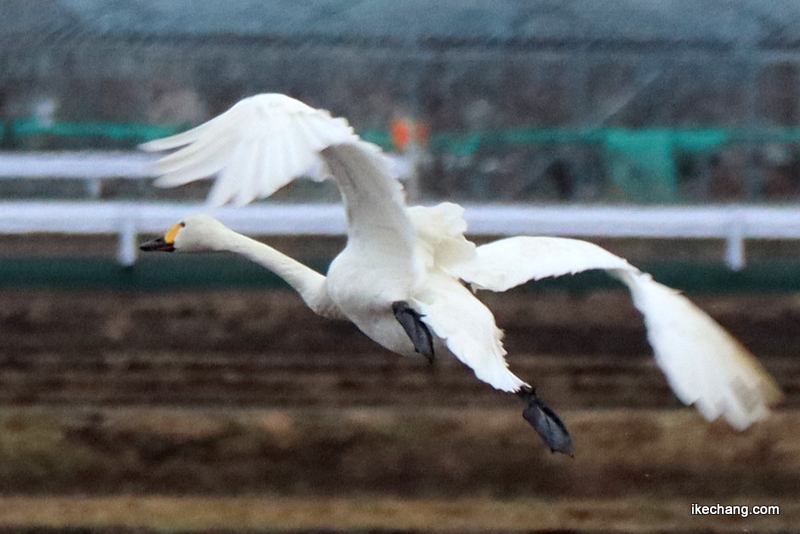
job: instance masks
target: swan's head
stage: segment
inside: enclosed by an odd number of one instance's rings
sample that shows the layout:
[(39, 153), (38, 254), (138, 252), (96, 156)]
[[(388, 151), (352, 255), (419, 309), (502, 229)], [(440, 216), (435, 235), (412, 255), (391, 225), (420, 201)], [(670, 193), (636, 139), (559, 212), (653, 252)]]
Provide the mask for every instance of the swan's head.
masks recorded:
[(219, 221), (207, 215), (198, 214), (188, 216), (171, 227), (163, 236), (140, 245), (140, 249), (144, 251), (162, 251), (171, 252), (176, 251), (187, 252), (217, 250), (222, 250), (224, 244), (223, 236), (228, 229)]

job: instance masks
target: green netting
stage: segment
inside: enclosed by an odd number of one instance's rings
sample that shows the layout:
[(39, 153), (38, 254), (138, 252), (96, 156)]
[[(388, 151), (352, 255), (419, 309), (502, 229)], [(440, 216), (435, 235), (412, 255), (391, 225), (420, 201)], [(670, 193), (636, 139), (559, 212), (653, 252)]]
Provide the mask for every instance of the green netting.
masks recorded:
[[(678, 173), (675, 156), (678, 152), (695, 154), (719, 150), (723, 145), (731, 143), (800, 143), (800, 129), (791, 128), (771, 129), (732, 129), (710, 128), (684, 129), (655, 128), (641, 129), (608, 128), (592, 129), (560, 128), (522, 128), (516, 129), (477, 131), (460, 133), (448, 132), (435, 132), (430, 136), (429, 147), (432, 151), (449, 153), (458, 156), (474, 155), (481, 147), (548, 144), (591, 144), (599, 147), (603, 155), (606, 176), (613, 188), (612, 195), (622, 200), (637, 202), (673, 202), (678, 200)], [(36, 117), (12, 121), (0, 126), (0, 136), (6, 146), (13, 146), (13, 140), (20, 137), (45, 135), (68, 138), (75, 137), (94, 137), (135, 142), (141, 142), (172, 134), (184, 129), (181, 125), (159, 125), (139, 123), (65, 122), (44, 123)], [(360, 133), (363, 138), (386, 149), (392, 149), (388, 131), (369, 130)]]
[(717, 150), (728, 140), (728, 134), (722, 130), (683, 131), (679, 130), (619, 130), (606, 130), (602, 142), (607, 175), (612, 186), (620, 192), (620, 196), (627, 200), (651, 203), (670, 203), (678, 200), (678, 175), (675, 156), (677, 151), (697, 153)]
[(11, 128), (11, 135), (18, 136), (49, 135), (60, 137), (98, 137), (119, 140), (129, 140), (140, 142), (170, 135), (180, 130), (181, 126), (171, 125), (157, 125), (141, 123), (74, 122), (56, 122), (46, 123), (36, 118), (14, 120), (9, 126), (5, 126), (2, 132), (4, 136), (8, 135), (6, 128)]

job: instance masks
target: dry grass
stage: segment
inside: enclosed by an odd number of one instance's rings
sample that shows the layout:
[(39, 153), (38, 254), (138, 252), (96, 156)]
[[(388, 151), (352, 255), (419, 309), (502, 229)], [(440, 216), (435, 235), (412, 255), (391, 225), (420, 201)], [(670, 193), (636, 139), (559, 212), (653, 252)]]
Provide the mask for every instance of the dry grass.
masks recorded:
[(525, 530), (562, 530), (638, 532), (675, 531), (747, 531), (776, 532), (795, 528), (800, 522), (800, 502), (751, 502), (745, 499), (735, 500), (721, 504), (777, 504), (781, 506), (780, 515), (764, 516), (690, 515), (690, 501), (633, 499), (617, 500), (515, 500), (503, 501), (481, 498), (446, 500), (404, 500), (389, 498), (325, 498), (307, 499), (261, 496), (230, 498), (142, 496), (116, 496), (112, 497), (13, 497), (0, 499), (0, 525), (23, 527), (144, 527), (162, 530), (235, 529), (261, 529), (282, 530), (305, 529), (360, 529), (448, 531)]
[(518, 410), (479, 409), (223, 410), (132, 408), (102, 410), (93, 418), (79, 408), (0, 408), (0, 494), (140, 494), (205, 495), (278, 494), (298, 497), (375, 495), (412, 498), (464, 498), (490, 495), (504, 498), (647, 499), (728, 499), (739, 496), (755, 500), (797, 497), (800, 474), (800, 413), (796, 410), (781, 412), (741, 434), (718, 422), (708, 425), (692, 410), (597, 410), (563, 411), (576, 441), (576, 459), (550, 454), (520, 419)]

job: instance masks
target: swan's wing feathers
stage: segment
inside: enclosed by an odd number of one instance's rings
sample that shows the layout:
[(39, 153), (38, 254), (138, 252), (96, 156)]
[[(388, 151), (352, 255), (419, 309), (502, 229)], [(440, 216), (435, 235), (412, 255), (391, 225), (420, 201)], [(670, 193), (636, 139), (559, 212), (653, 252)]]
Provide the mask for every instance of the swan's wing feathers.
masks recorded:
[(232, 152), (240, 141), (253, 135), (255, 115), (250, 108), (256, 107), (258, 103), (247, 99), (235, 105), (228, 111), (188, 131), (165, 138), (143, 143), (140, 148), (146, 151), (159, 151), (180, 148), (176, 151), (163, 157), (153, 164), (153, 169), (161, 175), (154, 184), (160, 187), (172, 187), (212, 175), (226, 166), (232, 158)]
[(153, 170), (161, 175), (154, 183), (157, 187), (174, 187), (186, 184), (201, 178), (215, 174), (224, 168), (229, 159), (229, 154), (236, 146), (229, 138), (223, 137), (218, 141), (206, 139), (189, 145), (164, 157), (152, 164)]
[[(319, 153), (329, 146), (346, 143), (362, 143), (345, 119), (332, 118), (327, 111), (315, 109), (284, 95), (264, 94), (242, 100), (225, 113), (195, 128), (177, 135), (143, 144), (140, 148), (151, 151), (179, 149), (155, 163), (153, 168), (162, 175), (154, 184), (163, 187), (172, 187), (220, 173), (208, 201), (213, 205), (219, 205), (232, 200), (239, 205), (270, 195), (313, 166), (319, 159)], [(255, 161), (251, 159), (253, 153), (258, 155)]]
[(496, 325), (492, 313), (463, 286), (457, 280), (445, 275), (433, 275), (430, 279), (429, 288), (423, 298), (415, 300), (422, 315), (422, 321), (429, 326), (438, 337), (444, 340), (449, 350), (462, 362), (473, 369), (477, 378), (503, 391), (514, 392), (527, 385), (510, 371), (504, 357), (506, 352), (502, 344), (502, 332)]
[(627, 261), (589, 242), (565, 238), (520, 236), (500, 240), (477, 247), (475, 257), (452, 267), (452, 273), (479, 289), (488, 289), (494, 291), (504, 291), (529, 281), (575, 273), (593, 269), (627, 269), (632, 268)]
[(710, 317), (677, 291), (655, 282), (649, 274), (640, 271), (621, 258), (593, 244), (579, 240), (545, 237), (514, 237), (478, 247), (474, 259), (454, 266), (454, 273), (479, 288), (502, 291), (531, 280), (595, 269), (603, 269), (622, 281), (630, 289), (636, 308), (642, 313), (656, 360), (676, 395), (683, 403), (695, 405), (705, 419), (712, 420), (722, 415), (732, 426), (742, 429), (767, 416), (770, 407), (782, 397), (778, 386), (752, 354)]
[(715, 321), (685, 297), (674, 290), (652, 280), (650, 275), (636, 271), (616, 271), (612, 273), (629, 287), (636, 307), (643, 314), (649, 341), (653, 347), (656, 359), (677, 397), (686, 404), (694, 404), (707, 421), (722, 416), (735, 428), (743, 429), (768, 415), (770, 406), (779, 401), (782, 394), (777, 384), (753, 355)]
[[(282, 137), (283, 142), (280, 154), (282, 155), (281, 170), (276, 172), (286, 175), (295, 173), (295, 169), (302, 169), (297, 172), (303, 172), (313, 177), (308, 171), (319, 159), (316, 154), (309, 158), (306, 146), (311, 146), (303, 132), (296, 128), (288, 128)], [(260, 196), (265, 193), (259, 192)]]
[(170, 150), (191, 144), (206, 136), (207, 132), (217, 130), (223, 129), (227, 120), (218, 120), (222, 117), (220, 116), (189, 130), (168, 137), (152, 140), (139, 145), (140, 149), (150, 152), (154, 152)]
[(222, 174), (215, 184), (215, 188), (210, 193), (208, 200), (211, 205), (221, 205), (233, 199), (233, 203), (240, 206), (244, 205), (257, 196), (258, 179), (239, 181), (237, 176), (253, 176), (257, 178), (259, 161), (263, 158), (263, 144), (256, 142), (242, 142), (235, 147), (233, 157), (229, 166), (222, 170)]
[(404, 261), (410, 262), (412, 257), (413, 239), (413, 229), (406, 213), (403, 186), (388, 173), (388, 160), (378, 146), (362, 141), (354, 143), (340, 144), (326, 148), (321, 154), (325, 163), (334, 175), (334, 179), (342, 195), (348, 222), (348, 237), (360, 239), (361, 244), (371, 242), (371, 253), (388, 252), (394, 258), (404, 257)]

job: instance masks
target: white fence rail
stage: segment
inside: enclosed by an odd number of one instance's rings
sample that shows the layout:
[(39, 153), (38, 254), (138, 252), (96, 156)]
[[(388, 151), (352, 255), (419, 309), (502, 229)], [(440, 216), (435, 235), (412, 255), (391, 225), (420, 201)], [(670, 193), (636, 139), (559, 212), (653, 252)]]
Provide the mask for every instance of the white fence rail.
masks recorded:
[[(566, 235), (580, 237), (715, 238), (726, 240), (725, 262), (733, 269), (741, 269), (745, 264), (745, 239), (800, 239), (800, 210), (792, 207), (726, 206), (690, 207), (589, 206), (467, 205), (465, 216), (469, 224), (469, 232), (474, 235)], [(138, 233), (161, 233), (189, 213), (210, 211), (201, 203), (135, 202), (0, 202), (0, 234), (18, 234), (34, 232), (77, 234), (114, 234), (119, 235), (118, 260), (128, 266), (136, 260)], [(226, 207), (211, 210), (212, 214), (237, 231), (260, 235), (342, 235), (347, 230), (343, 208), (336, 204), (285, 204), (259, 203), (240, 208)]]
[(8, 152), (0, 154), (0, 178), (51, 178), (84, 179), (90, 180), (116, 177), (136, 179), (155, 176), (148, 166), (159, 157), (148, 153), (109, 152)]
[(139, 179), (155, 177), (148, 166), (158, 158), (154, 155), (143, 153), (99, 152), (52, 152), (44, 153), (10, 152), (0, 154), (0, 179), (16, 178), (37, 179), (49, 178), (78, 179), (84, 181), (88, 195), (95, 197), (99, 196), (102, 179), (113, 178)]
[[(725, 205), (697, 206), (608, 206), (586, 205), (543, 206), (527, 205), (468, 205), (465, 215), (472, 235), (566, 235), (579, 237), (718, 238), (726, 241), (725, 261), (732, 269), (741, 269), (745, 264), (745, 239), (800, 239), (800, 207), (788, 206)], [(130, 265), (137, 259), (137, 234), (162, 232), (186, 214), (208, 210), (202, 203), (87, 201), (54, 201), (0, 201), (0, 234), (19, 234), (37, 232), (76, 234), (116, 234), (119, 238), (117, 257), (122, 264)], [(66, 154), (0, 154), (0, 177), (52, 177), (96, 181), (113, 177), (136, 179), (153, 176), (147, 167), (154, 157), (146, 154), (70, 153)], [(343, 207), (333, 204), (289, 204), (259, 203), (240, 208), (225, 207), (213, 210), (213, 214), (237, 231), (261, 235), (301, 234), (312, 235), (342, 235), (346, 231)]]

